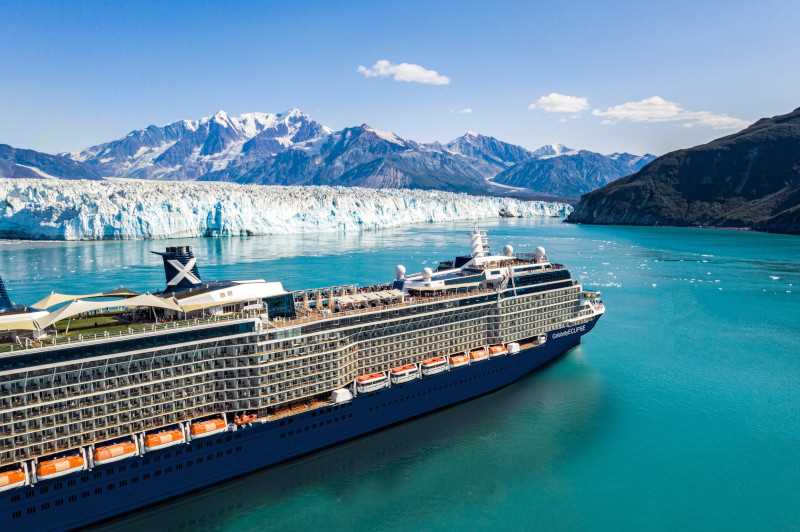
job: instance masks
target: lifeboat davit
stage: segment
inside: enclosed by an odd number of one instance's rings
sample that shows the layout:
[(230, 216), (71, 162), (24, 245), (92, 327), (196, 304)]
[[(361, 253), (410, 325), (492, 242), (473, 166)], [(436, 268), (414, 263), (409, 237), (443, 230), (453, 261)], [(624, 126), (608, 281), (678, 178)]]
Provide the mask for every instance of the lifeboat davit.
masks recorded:
[(383, 389), (389, 385), (389, 381), (385, 373), (381, 372), (358, 376), (356, 379), (357, 389), (359, 393), (367, 393)]
[(257, 414), (243, 414), (239, 415), (234, 415), (234, 423), (239, 426), (246, 425), (255, 422), (258, 418)]
[(492, 358), (505, 355), (508, 353), (507, 349), (502, 345), (494, 345), (489, 348), (489, 356)]
[(436, 374), (447, 370), (448, 368), (447, 358), (443, 356), (437, 356), (424, 360), (421, 364), (422, 371), (423, 375), (428, 376)]
[(37, 474), (38, 480), (43, 480), (57, 478), (74, 472), (83, 470), (85, 465), (83, 455), (77, 454), (38, 462)]
[(416, 379), (419, 374), (419, 370), (416, 364), (407, 364), (391, 369), (390, 374), (391, 380), (393, 384), (401, 384)]
[(520, 347), (519, 343), (513, 342), (507, 344), (507, 349), (509, 354), (513, 355), (514, 354), (518, 354), (520, 351)]
[(95, 448), (93, 456), (95, 465), (101, 465), (116, 462), (137, 455), (137, 446), (131, 441), (124, 442), (101, 446)]
[(193, 439), (197, 438), (201, 438), (227, 431), (227, 424), (225, 420), (221, 418), (212, 419), (190, 423), (190, 432)]
[(180, 444), (185, 442), (185, 437), (183, 431), (179, 429), (171, 429), (145, 435), (145, 448), (149, 451), (157, 450)]
[(24, 470), (20, 469), (0, 472), (0, 492), (1, 492), (26, 485), (26, 476)]
[(488, 353), (486, 349), (478, 349), (470, 352), (470, 357), (472, 361), (480, 361), (484, 360), (488, 358)]
[(465, 354), (463, 355), (453, 355), (449, 356), (451, 368), (461, 367), (469, 364), (469, 356)]

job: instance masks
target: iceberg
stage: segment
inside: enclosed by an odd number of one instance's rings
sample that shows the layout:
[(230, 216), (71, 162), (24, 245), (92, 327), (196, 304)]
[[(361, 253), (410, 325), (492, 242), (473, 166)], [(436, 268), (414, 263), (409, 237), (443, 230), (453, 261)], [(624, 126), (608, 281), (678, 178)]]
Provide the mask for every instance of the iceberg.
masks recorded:
[(0, 216), (0, 238), (64, 240), (150, 239), (216, 236), (291, 234), (310, 232), (371, 230), (408, 224), (487, 219), (502, 217), (566, 217), (573, 209), (567, 203), (524, 200), (427, 190), (391, 189), (372, 189), (355, 187), (242, 185), (216, 182), (161, 182), (121, 179), (99, 181), (81, 180), (0, 179), (0, 196), (3, 200)]

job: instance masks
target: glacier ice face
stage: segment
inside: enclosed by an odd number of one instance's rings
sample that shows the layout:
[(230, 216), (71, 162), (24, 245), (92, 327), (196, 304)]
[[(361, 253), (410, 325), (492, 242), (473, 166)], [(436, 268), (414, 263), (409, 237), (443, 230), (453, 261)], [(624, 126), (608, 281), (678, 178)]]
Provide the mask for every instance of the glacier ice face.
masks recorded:
[(138, 239), (301, 233), (305, 232), (366, 230), (417, 223), (488, 219), (503, 216), (512, 217), (567, 216), (572, 207), (563, 203), (479, 196), (437, 191), (316, 186), (304, 187), (122, 180), (92, 181), (83, 180), (69, 181), (26, 179), (0, 179), (0, 195), (4, 200), (0, 207), (0, 238), (68, 240)]

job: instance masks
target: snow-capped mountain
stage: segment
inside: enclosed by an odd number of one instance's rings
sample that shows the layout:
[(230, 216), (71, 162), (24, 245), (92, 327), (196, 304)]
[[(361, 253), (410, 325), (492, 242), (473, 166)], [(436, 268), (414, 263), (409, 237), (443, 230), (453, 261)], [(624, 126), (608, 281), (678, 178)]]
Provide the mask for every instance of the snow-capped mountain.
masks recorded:
[(11, 178), (79, 179), (100, 179), (101, 177), (92, 167), (64, 156), (52, 155), (32, 150), (15, 148), (5, 144), (0, 144), (0, 177)]
[(443, 149), (439, 146), (422, 144), (362, 124), (291, 146), (272, 157), (251, 160), (223, 171), (206, 174), (202, 180), (220, 180), (247, 183), (293, 185), (328, 185), (361, 186), (373, 188), (410, 188), (433, 189), (478, 193), (487, 193), (487, 187), (483, 174), (472, 159)]
[(288, 187), (215, 183), (184, 183), (124, 180), (78, 181), (58, 181), (38, 179), (0, 179), (0, 197), (4, 197), (4, 207), (0, 212), (0, 236), (11, 238), (70, 240), (127, 239), (276, 234), (329, 231), (357, 231), (419, 223), (486, 219), (504, 217), (566, 216), (572, 211), (569, 205), (557, 202), (525, 201), (510, 198), (478, 196), (438, 191), (328, 187)]
[(546, 193), (561, 197), (576, 197), (596, 189), (622, 177), (633, 174), (653, 160), (655, 156), (649, 154), (638, 156), (625, 153), (617, 153), (606, 155), (586, 150), (576, 150), (562, 149), (559, 154), (549, 153), (542, 157), (531, 159), (502, 172), (492, 179), (498, 183)]
[(94, 146), (76, 154), (72, 154), (72, 158), (95, 167), (102, 175), (166, 180), (197, 179), (211, 172), (219, 171), (241, 164), (247, 160), (272, 156), (297, 143), (330, 134), (330, 130), (295, 108), (282, 114), (260, 113), (247, 113), (234, 117), (222, 111), (198, 120), (183, 120), (163, 126), (150, 126), (142, 130), (135, 130), (122, 139)]
[(364, 124), (333, 131), (296, 108), (283, 113), (247, 113), (234, 117), (222, 111), (198, 120), (185, 120), (133, 131), (123, 138), (68, 155), (84, 173), (79, 175), (172, 180), (226, 181), (240, 183), (294, 185), (335, 185), (391, 188), (434, 189), (492, 195), (575, 195), (637, 170), (644, 160), (635, 155), (619, 153), (606, 156), (553, 144), (532, 150), (471, 131), (445, 144), (417, 142)]
[(488, 177), (495, 174), (520, 162), (537, 156), (534, 152), (520, 146), (501, 141), (493, 137), (482, 135), (469, 130), (466, 134), (446, 144), (445, 147), (451, 152), (485, 162), (491, 169), (491, 173)]
[(561, 144), (548, 144), (540, 147), (532, 152), (532, 158), (543, 159), (565, 155), (571, 155), (577, 153), (577, 151)]

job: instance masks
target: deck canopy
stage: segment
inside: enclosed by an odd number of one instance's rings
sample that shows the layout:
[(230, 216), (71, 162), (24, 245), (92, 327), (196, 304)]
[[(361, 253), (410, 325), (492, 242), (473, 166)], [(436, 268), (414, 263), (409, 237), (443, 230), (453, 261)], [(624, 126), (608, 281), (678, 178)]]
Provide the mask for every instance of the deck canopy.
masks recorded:
[(0, 314), (0, 331), (19, 331), (23, 330), (30, 331), (34, 331), (38, 328), (35, 322), (36, 319), (45, 316), (47, 313), (43, 311), (35, 312), (16, 313), (8, 315), (4, 315)]
[(39, 329), (44, 329), (59, 321), (85, 313), (116, 309), (131, 309), (143, 307), (167, 309), (182, 312), (181, 308), (172, 298), (166, 299), (150, 294), (142, 294), (132, 297), (112, 300), (94, 301), (77, 300), (35, 321)]
[(64, 294), (53, 292), (44, 298), (31, 305), (32, 308), (41, 310), (48, 309), (63, 303), (89, 299), (116, 297), (134, 297), (140, 295), (140, 293), (124, 288), (119, 288), (112, 291), (77, 295)]

